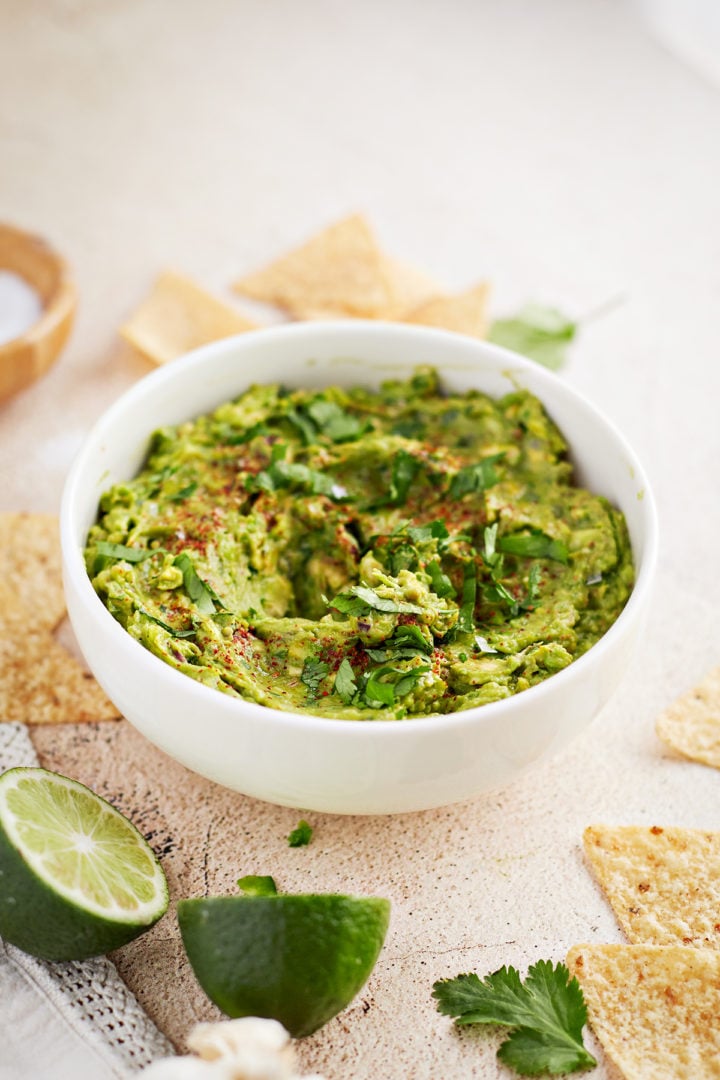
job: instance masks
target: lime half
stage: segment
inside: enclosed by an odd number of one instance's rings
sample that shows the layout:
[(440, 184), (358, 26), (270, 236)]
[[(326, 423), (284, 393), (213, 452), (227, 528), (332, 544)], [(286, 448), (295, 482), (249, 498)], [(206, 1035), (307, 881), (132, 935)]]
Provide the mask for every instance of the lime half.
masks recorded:
[(154, 853), (137, 829), (114, 807), (80, 783), (40, 768), (15, 768), (0, 775), (0, 936), (32, 955), (55, 960), (81, 959), (119, 947), (151, 927), (165, 913), (168, 903), (167, 882)]
[(278, 1019), (295, 1038), (311, 1034), (348, 1005), (367, 980), (382, 948), (388, 925), (390, 905), (387, 899), (326, 894), (280, 894), (235, 896), (181, 900), (178, 904), (178, 916), (183, 942), (198, 981), (213, 1002), (230, 1017), (255, 1016)]

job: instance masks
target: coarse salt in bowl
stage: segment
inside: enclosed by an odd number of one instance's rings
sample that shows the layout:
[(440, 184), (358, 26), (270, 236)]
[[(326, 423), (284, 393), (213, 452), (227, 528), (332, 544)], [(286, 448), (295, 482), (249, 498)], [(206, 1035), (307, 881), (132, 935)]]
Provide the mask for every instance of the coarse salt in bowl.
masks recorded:
[[(424, 327), (350, 320), (341, 322), (293, 324), (245, 334), (203, 347), (149, 375), (124, 394), (97, 422), (73, 466), (65, 487), (61, 515), (64, 579), (69, 614), (78, 642), (94, 675), (122, 714), (153, 743), (189, 768), (225, 786), (273, 803), (329, 813), (377, 814), (421, 810), (456, 802), (502, 786), (564, 746), (595, 717), (622, 678), (642, 624), (656, 560), (657, 524), (654, 503), (644, 471), (626, 441), (600, 413), (566, 383), (539, 366), (501, 348), (463, 336)], [(223, 694), (173, 669), (133, 639), (113, 617), (95, 592), (84, 566), (83, 551), (103, 490), (136, 474), (144, 463), (151, 433), (158, 427), (187, 421), (238, 395), (257, 382), (318, 389), (331, 385), (378, 387), (387, 378), (407, 378), (420, 363), (437, 367), (443, 388), (452, 393), (476, 389), (498, 396), (522, 386), (539, 398), (568, 441), (578, 484), (606, 497), (626, 515), (633, 553), (636, 583), (624, 609), (605, 635), (585, 654), (543, 682), (509, 698), (461, 712), (401, 720), (357, 722), (279, 711)]]

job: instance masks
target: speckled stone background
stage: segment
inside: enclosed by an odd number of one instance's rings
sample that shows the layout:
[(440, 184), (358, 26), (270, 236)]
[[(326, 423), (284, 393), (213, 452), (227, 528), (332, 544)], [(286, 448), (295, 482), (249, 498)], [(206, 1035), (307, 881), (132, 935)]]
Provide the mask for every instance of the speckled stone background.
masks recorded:
[[(718, 662), (720, 647), (718, 358), (720, 94), (655, 43), (632, 5), (613, 0), (450, 0), (440, 3), (327, 0), (184, 4), (161, 0), (6, 0), (0, 7), (0, 216), (48, 235), (67, 255), (75, 269), (82, 298), (77, 328), (60, 364), (40, 383), (0, 409), (0, 508), (55, 510), (71, 458), (96, 415), (149, 368), (116, 342), (115, 330), (163, 266), (174, 265), (230, 299), (227, 282), (353, 208), (367, 212), (388, 251), (417, 263), (452, 288), (491, 278), (495, 314), (537, 297), (580, 315), (621, 296), (614, 311), (584, 327), (563, 377), (590, 397), (624, 432), (648, 467), (660, 509), (662, 547), (657, 586), (644, 640), (618, 693), (596, 722), (567, 751), (502, 792), (446, 809), (402, 817), (366, 819), (310, 815), (317, 832), (310, 847), (291, 851), (284, 840), (300, 814), (228, 793), (190, 774), (147, 744), (125, 723), (34, 731), (41, 760), (92, 785), (131, 814), (162, 854), (174, 896), (231, 891), (240, 873), (273, 873), (282, 887), (377, 892), (393, 900), (392, 924), (384, 952), (367, 987), (348, 1010), (298, 1047), (302, 1064), (336, 1080), (508, 1077), (495, 1060), (496, 1039), (481, 1032), (458, 1033), (432, 1008), (430, 985), (440, 977), (563, 956), (575, 942), (621, 940), (614, 918), (583, 863), (581, 832), (591, 822), (718, 826), (720, 773), (672, 758), (653, 736), (656, 713)], [(149, 934), (115, 955), (122, 975), (178, 1046), (193, 1019), (213, 1016), (183, 957), (170, 915)], [(598, 1080), (617, 1076), (599, 1053)]]

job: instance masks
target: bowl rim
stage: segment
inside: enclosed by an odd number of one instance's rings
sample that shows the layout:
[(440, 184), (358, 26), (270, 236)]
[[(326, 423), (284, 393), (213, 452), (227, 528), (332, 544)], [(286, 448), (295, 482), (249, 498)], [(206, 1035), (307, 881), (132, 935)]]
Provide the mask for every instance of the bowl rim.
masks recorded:
[[(642, 610), (649, 595), (658, 556), (658, 518), (655, 500), (645, 471), (634, 450), (612, 421), (579, 391), (546, 368), (514, 352), (484, 340), (463, 337), (465, 345), (472, 344), (493, 360), (504, 361), (517, 373), (530, 372), (533, 381), (557, 388), (590, 412), (622, 452), (642, 495), (643, 551), (639, 567), (633, 550), (636, 576), (629, 599), (613, 624), (587, 652), (543, 681), (509, 697), (469, 709), (400, 720), (379, 717), (358, 721), (277, 709), (218, 691), (173, 668), (136, 641), (113, 617), (91, 585), (76, 538), (77, 503), (82, 496), (80, 477), (105, 427), (145, 395), (189, 369), (240, 349), (251, 349), (260, 336), (269, 343), (290, 336), (302, 340), (345, 333), (369, 337), (399, 336), (441, 346), (462, 336), (447, 330), (372, 320), (350, 319), (282, 324), (249, 331), (204, 345), (147, 374), (117, 398), (92, 425), (68, 473), (62, 496), (60, 522), (63, 567), (80, 594), (123, 650), (129, 647), (139, 664), (149, 664), (158, 679), (169, 679), (175, 690), (226, 714), (238, 713), (236, 719), (255, 720), (282, 729), (303, 727), (306, 731), (325, 734), (328, 738), (377, 739), (409, 738), (403, 731), (451, 732), (489, 722), (504, 714), (509, 720), (518, 709), (523, 710), (557, 691), (574, 679), (581, 679), (586, 669), (599, 663)], [(354, 344), (352, 352), (360, 352), (361, 344)], [(245, 385), (239, 371), (239, 386)]]

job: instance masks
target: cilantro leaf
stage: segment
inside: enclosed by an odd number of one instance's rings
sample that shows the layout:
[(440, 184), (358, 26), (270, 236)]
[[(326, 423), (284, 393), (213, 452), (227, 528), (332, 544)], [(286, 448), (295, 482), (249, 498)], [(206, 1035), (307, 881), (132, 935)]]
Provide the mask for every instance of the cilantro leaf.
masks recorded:
[(430, 584), (432, 589), (438, 597), (442, 598), (447, 597), (455, 597), (456, 591), (450, 579), (442, 570), (438, 562), (434, 560), (427, 564), (425, 569), (430, 578)]
[(301, 819), (296, 828), (292, 830), (287, 839), (289, 847), (299, 847), (306, 846), (310, 843), (313, 833), (313, 828), (306, 820)]
[(270, 492), (283, 488), (298, 488), (307, 490), (314, 494), (323, 494), (338, 500), (347, 497), (347, 492), (326, 474), (300, 463), (276, 460), (267, 469), (247, 478), (246, 485), (251, 490), (258, 489)]
[(316, 697), (320, 685), (329, 672), (329, 665), (325, 662), (316, 658), (308, 657), (305, 661), (301, 675), (301, 680), (308, 690), (308, 696), (312, 698)]
[(157, 549), (152, 550), (150, 549), (130, 547), (120, 544), (107, 541), (98, 541), (95, 546), (97, 554), (106, 557), (125, 561), (131, 563), (138, 563), (153, 555)]
[(474, 615), (477, 590), (477, 570), (474, 562), (465, 565), (461, 604), (457, 624), (458, 632), (473, 633), (475, 629)]
[(466, 494), (481, 492), (497, 483), (499, 478), (493, 466), (496, 462), (502, 458), (504, 454), (496, 454), (488, 457), (475, 464), (464, 467), (453, 477), (450, 484), (449, 493), (452, 498), (460, 498)]
[(159, 626), (174, 637), (181, 639), (195, 636), (196, 632), (195, 627), (184, 630), (178, 630), (163, 621), (150, 613), (143, 608), (138, 608), (139, 612), (147, 619)]
[(565, 361), (566, 348), (575, 338), (578, 324), (569, 319), (555, 308), (534, 304), (528, 304), (514, 317), (496, 321), (492, 324), (488, 337), (490, 341), (520, 353), (554, 370), (561, 368)]
[(396, 698), (404, 697), (415, 687), (421, 676), (430, 671), (430, 665), (426, 664), (412, 668), (404, 669), (389, 667), (383, 667), (371, 672), (367, 680), (363, 693), (366, 703), (372, 707), (395, 704)]
[(531, 966), (524, 984), (515, 968), (504, 967), (482, 979), (471, 973), (434, 983), (433, 992), (440, 1013), (455, 1017), (458, 1024), (498, 1024), (516, 1029), (499, 1049), (498, 1056), (522, 1075), (536, 1075), (541, 1072), (564, 1073), (593, 1066), (596, 1062), (583, 1045), (582, 1030), (587, 1020), (587, 1012), (581, 988), (564, 964), (540, 961)]
[(367, 586), (355, 585), (348, 592), (338, 594), (330, 603), (330, 607), (343, 613), (354, 615), (362, 614), (370, 610), (375, 610), (385, 613), (423, 614), (423, 608), (403, 601), (396, 601), (389, 598), (380, 597), (374, 590)]
[(200, 614), (212, 614), (216, 611), (214, 593), (198, 575), (189, 556), (183, 552), (175, 557), (174, 564), (182, 571), (184, 587), (189, 597), (195, 604)]
[(367, 430), (370, 425), (368, 421), (363, 421), (350, 413), (334, 402), (318, 399), (307, 405), (307, 412), (312, 420), (323, 435), (334, 442), (346, 442), (356, 439)]
[(277, 895), (277, 889), (274, 880), (272, 876), (254, 875), (247, 875), (238, 879), (237, 884), (241, 891), (247, 895), (254, 896), (266, 896)]
[(412, 542), (416, 544), (434, 539), (440, 540), (440, 541), (449, 539), (449, 533), (445, 522), (441, 519), (437, 519), (427, 525), (419, 526), (405, 525), (404, 530)]
[(532, 558), (545, 558), (557, 561), (567, 565), (569, 558), (568, 548), (564, 542), (554, 539), (539, 531), (534, 531), (529, 534), (514, 534), (501, 537), (496, 540), (496, 547), (500, 551), (518, 556)]
[(391, 682), (382, 681), (381, 676), (385, 674), (388, 669), (383, 668), (371, 673), (364, 689), (364, 696), (367, 703), (373, 707), (377, 707), (385, 705), (388, 706), (395, 704), (395, 689)]
[(390, 485), (390, 491), (386, 497), (372, 504), (369, 510), (385, 506), (400, 506), (405, 504), (411, 484), (422, 467), (421, 462), (411, 454), (401, 449), (394, 455)]
[(334, 684), (334, 689), (345, 705), (350, 705), (357, 694), (357, 685), (353, 668), (348, 659), (344, 657), (336, 673)]
[(187, 485), (172, 495), (168, 496), (168, 501), (175, 502), (181, 502), (188, 498), (196, 491), (198, 486), (197, 482), (192, 482)]

